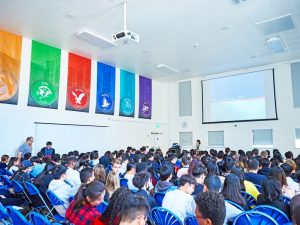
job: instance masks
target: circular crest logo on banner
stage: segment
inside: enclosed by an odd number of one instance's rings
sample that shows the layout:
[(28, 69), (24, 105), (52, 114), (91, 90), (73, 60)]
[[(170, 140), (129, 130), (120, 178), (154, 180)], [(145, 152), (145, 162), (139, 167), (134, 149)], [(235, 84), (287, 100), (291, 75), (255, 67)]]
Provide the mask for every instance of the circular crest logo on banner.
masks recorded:
[(112, 105), (113, 106), (111, 97), (107, 94), (103, 93), (100, 98), (101, 98), (99, 104), (100, 109), (104, 112), (108, 112), (112, 109)]
[(35, 102), (40, 105), (44, 106), (48, 106), (52, 104), (57, 98), (57, 94), (53, 85), (50, 83), (46, 81), (36, 81), (36, 82), (32, 84), (30, 91), (31, 96), (34, 101)]
[(148, 102), (143, 102), (141, 112), (142, 110), (142, 115), (146, 117), (150, 116), (150, 103)]
[(128, 99), (130, 98), (126, 98), (122, 100), (121, 105), (121, 111), (124, 115), (129, 116), (134, 112), (134, 108), (132, 100)]
[(75, 109), (84, 109), (87, 105), (88, 101), (87, 94), (85, 90), (80, 88), (73, 88), (69, 94), (68, 98), (69, 100), (70, 105)]
[(17, 90), (17, 83), (12, 75), (2, 72), (0, 72), (0, 101), (3, 101), (11, 99), (15, 94)]

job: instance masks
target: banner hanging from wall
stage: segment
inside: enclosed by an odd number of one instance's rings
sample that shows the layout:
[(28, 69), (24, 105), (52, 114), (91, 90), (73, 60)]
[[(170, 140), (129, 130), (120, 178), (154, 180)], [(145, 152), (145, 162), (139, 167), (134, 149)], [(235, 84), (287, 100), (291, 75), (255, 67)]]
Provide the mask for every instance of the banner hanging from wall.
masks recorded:
[(96, 113), (112, 115), (114, 115), (115, 97), (115, 67), (114, 67), (98, 62), (97, 65), (97, 96), (96, 109)]
[(151, 119), (152, 109), (152, 80), (145, 77), (139, 76), (139, 118)]
[(56, 109), (58, 108), (59, 82), (60, 80), (60, 70), (61, 50), (38, 42), (36, 41), (32, 41), (31, 65), (30, 70), (29, 92), (28, 97), (28, 106), (40, 107)]
[(90, 91), (91, 75), (91, 59), (86, 58), (76, 55), (72, 53), (69, 53), (68, 72), (67, 98), (66, 106), (66, 110), (78, 111), (85, 112), (89, 112)]
[(120, 70), (120, 108), (119, 115), (121, 116), (134, 117), (135, 107), (135, 74), (129, 72), (124, 70)]
[(0, 103), (17, 104), (18, 100), (18, 95), (20, 76), (21, 53), (22, 47), (22, 37), (5, 31), (0, 30)]

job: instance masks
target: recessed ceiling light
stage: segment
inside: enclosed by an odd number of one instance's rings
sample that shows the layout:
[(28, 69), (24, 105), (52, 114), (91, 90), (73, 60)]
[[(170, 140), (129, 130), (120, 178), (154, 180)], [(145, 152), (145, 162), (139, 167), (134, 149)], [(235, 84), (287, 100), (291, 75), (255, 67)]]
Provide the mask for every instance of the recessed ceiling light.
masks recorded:
[(285, 51), (285, 47), (283, 42), (282, 41), (280, 37), (270, 37), (272, 38), (268, 38), (266, 41), (267, 46), (271, 49), (273, 53), (281, 53)]
[(229, 27), (227, 26), (223, 26), (222, 25), (221, 30), (225, 31), (229, 30)]
[(157, 69), (163, 72), (170, 74), (179, 73), (179, 70), (176, 69), (172, 67), (165, 64), (158, 64), (156, 67)]
[(196, 43), (192, 46), (195, 48), (199, 47), (199, 43)]

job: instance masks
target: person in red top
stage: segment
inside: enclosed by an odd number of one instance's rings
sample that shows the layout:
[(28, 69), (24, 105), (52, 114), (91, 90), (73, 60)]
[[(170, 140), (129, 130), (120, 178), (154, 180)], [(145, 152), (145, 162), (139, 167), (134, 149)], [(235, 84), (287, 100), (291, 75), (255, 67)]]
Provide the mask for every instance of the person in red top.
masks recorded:
[(103, 183), (99, 181), (94, 181), (88, 184), (82, 184), (75, 196), (75, 198), (69, 206), (66, 211), (66, 219), (71, 223), (78, 225), (91, 225), (95, 222), (93, 221), (101, 215), (95, 207), (102, 203), (104, 198), (105, 192), (105, 187)]

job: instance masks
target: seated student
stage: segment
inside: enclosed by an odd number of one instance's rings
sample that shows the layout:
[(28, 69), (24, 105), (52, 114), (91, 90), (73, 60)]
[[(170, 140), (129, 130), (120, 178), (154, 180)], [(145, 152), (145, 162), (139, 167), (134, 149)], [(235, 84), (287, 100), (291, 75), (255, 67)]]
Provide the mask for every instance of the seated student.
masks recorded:
[(98, 164), (99, 160), (99, 156), (98, 151), (93, 151), (92, 153), (91, 151), (90, 157), (90, 161), (89, 162), (91, 167), (93, 167)]
[(99, 164), (95, 165), (93, 169), (94, 171), (95, 180), (98, 180), (104, 183), (105, 185), (106, 179), (106, 174), (104, 166), (102, 164)]
[(296, 195), (296, 196), (292, 198), (290, 205), (290, 207), (291, 217), (294, 225), (300, 225), (300, 215), (299, 217), (300, 213), (300, 195)]
[(149, 194), (149, 185), (151, 174), (147, 172), (144, 171), (134, 175), (133, 184), (139, 190), (134, 194), (139, 195), (140, 195), (144, 197), (148, 200), (150, 207), (152, 208), (157, 206), (156, 200)]
[(277, 208), (284, 212), (288, 217), (290, 216), (290, 212), (288, 204), (285, 204), (282, 200), (282, 190), (279, 181), (272, 177), (268, 177), (263, 181), (262, 186), (262, 191), (260, 195), (258, 196), (257, 200), (257, 204), (260, 205), (269, 205)]
[(47, 141), (46, 144), (46, 146), (41, 149), (41, 153), (45, 156), (44, 157), (54, 158), (53, 157), (55, 153), (55, 149), (53, 148), (52, 147), (52, 143), (51, 141)]
[(231, 173), (236, 175), (239, 179), (241, 186), (241, 190), (244, 191), (245, 191), (253, 196), (257, 199), (257, 197), (260, 193), (256, 187), (252, 182), (245, 180), (244, 172), (242, 168), (238, 167), (234, 167), (231, 171)]
[(259, 169), (257, 173), (261, 175), (263, 175), (267, 177), (270, 175), (270, 162), (268, 158), (263, 158), (260, 160), (260, 164), (262, 168), (260, 169)]
[(94, 222), (94, 225), (118, 225), (120, 221), (120, 212), (124, 203), (124, 201), (132, 195), (130, 190), (126, 188), (120, 187), (113, 193), (110, 199), (109, 205), (108, 206), (102, 215), (97, 218)]
[(15, 180), (23, 184), (28, 181), (31, 181), (29, 174), (33, 165), (32, 164), (29, 160), (24, 160), (22, 163), (22, 165), (17, 172), (15, 172), (13, 176), (12, 175), (11, 180)]
[(188, 171), (190, 162), (190, 158), (186, 155), (182, 157), (181, 162), (182, 166), (177, 172), (177, 178), (179, 178), (183, 175), (189, 174), (188, 173)]
[[(219, 193), (219, 192), (221, 188), (221, 181), (219, 177), (215, 175), (208, 175), (210, 176), (206, 176), (204, 182), (204, 187), (203, 191), (205, 192), (209, 191), (211, 192), (215, 192)], [(231, 220), (242, 212), (242, 211), (237, 208), (231, 204), (225, 201), (226, 213), (225, 223), (226, 225), (227, 221)]]
[(259, 174), (257, 174), (259, 167), (259, 162), (255, 157), (254, 159), (253, 157), (249, 159), (247, 163), (248, 165), (248, 171), (249, 172), (245, 173), (245, 180), (247, 180), (253, 183), (254, 184), (261, 185), (263, 180), (267, 177), (264, 176)]
[(97, 217), (98, 218), (100, 214), (96, 207), (103, 202), (105, 193), (105, 188), (103, 183), (99, 181), (93, 181), (92, 183), (86, 184), (81, 185), (75, 197), (75, 198), (69, 206), (66, 211), (66, 219), (71, 223), (78, 225), (92, 225)]
[(297, 165), (295, 161), (293, 160), (288, 159), (284, 162), (291, 166), (292, 170), (292, 173), (291, 171), (290, 177), (296, 182), (297, 182), (296, 173), (297, 169)]
[(115, 191), (120, 187), (120, 181), (119, 177), (116, 173), (112, 171), (112, 172), (109, 173), (106, 180), (106, 191), (107, 191), (109, 195), (108, 196), (109, 199)]
[(195, 178), (197, 183), (195, 187), (195, 190), (192, 195), (194, 196), (198, 194), (203, 191), (204, 185), (204, 181), (206, 173), (206, 169), (204, 167), (198, 166), (194, 168), (192, 172), (192, 176)]
[(7, 168), (7, 164), (9, 159), (9, 156), (7, 155), (3, 155), (1, 156), (0, 169), (6, 169)]
[(110, 151), (106, 151), (104, 155), (100, 157), (99, 162), (99, 163), (103, 165), (105, 169), (108, 167), (111, 161), (110, 155), (111, 157), (111, 153)]
[[(53, 173), (53, 177), (54, 179), (50, 182), (48, 190), (53, 191), (65, 204), (63, 205), (67, 208), (69, 205), (69, 200), (71, 196), (74, 196), (78, 189), (74, 188), (73, 188), (68, 184), (65, 182), (67, 175), (66, 176), (67, 169), (68, 168), (62, 165), (59, 165), (54, 168)], [(61, 206), (56, 206), (55, 208), (58, 213), (62, 216), (64, 217), (65, 215), (65, 209)]]
[(121, 218), (120, 225), (145, 225), (147, 220), (147, 216), (150, 210), (150, 209), (149, 205), (147, 201), (144, 197), (135, 195), (132, 195), (124, 201), (123, 206), (121, 212)]
[(294, 159), (293, 154), (291, 151), (289, 151), (285, 153), (286, 160), (287, 159), (293, 160)]
[(241, 194), (241, 187), (239, 178), (236, 175), (232, 174), (228, 174), (225, 178), (224, 184), (222, 192), (223, 195), (226, 200), (229, 200), (236, 203), (241, 206), (246, 210), (248, 210), (248, 208), (247, 204), (245, 200)]
[(131, 190), (136, 191), (139, 189), (133, 185), (132, 181), (134, 176), (135, 176), (136, 172), (136, 164), (132, 163), (128, 163), (127, 166), (126, 172), (124, 176), (128, 181), (128, 188)]
[(37, 156), (35, 156), (30, 159), (30, 160), (33, 165), (32, 169), (30, 173), (33, 177), (35, 177), (41, 173), (43, 171), (46, 164), (45, 163), (41, 163), (41, 162)]
[(296, 190), (291, 187), (287, 184), (286, 176), (283, 169), (281, 167), (277, 166), (272, 168), (271, 167), (271, 171), (270, 176), (278, 180), (281, 186), (282, 190), (282, 194), (290, 198), (291, 198), (295, 195), (296, 191)]
[(223, 196), (220, 194), (216, 192), (203, 192), (196, 196), (195, 201), (196, 203), (195, 216), (199, 225), (223, 225), (225, 220), (226, 212), (225, 202)]
[(170, 181), (172, 178), (173, 174), (173, 170), (174, 166), (172, 164), (168, 163), (165, 163), (160, 169), (160, 176), (159, 180), (156, 185), (155, 188), (155, 192), (166, 192), (178, 189), (179, 188), (172, 183)]
[(13, 175), (16, 171), (18, 171), (19, 168), (18, 165), (19, 162), (17, 157), (11, 157), (9, 160), (7, 168)]
[(80, 175), (80, 179), (82, 184), (88, 184), (95, 180), (94, 172), (92, 168), (83, 168), (85, 169), (81, 170)]
[(284, 171), (286, 176), (287, 185), (292, 188), (295, 192), (298, 192), (299, 190), (299, 184), (292, 179), (291, 176), (293, 169), (290, 165), (291, 164), (285, 163), (280, 166)]
[(174, 213), (183, 223), (184, 219), (184, 218), (190, 215), (194, 215), (195, 209), (195, 203), (194, 199), (191, 194), (193, 193), (195, 188), (196, 182), (195, 178), (190, 175), (184, 175), (179, 179), (180, 186), (178, 190), (171, 191), (167, 192), (164, 198), (162, 203), (162, 207), (167, 209)]
[(37, 176), (34, 178), (33, 183), (39, 190), (44, 196), (45, 197), (47, 198), (46, 192), (48, 189), (50, 182), (54, 179), (53, 176), (52, 172), (54, 168), (56, 165), (52, 162), (48, 162), (45, 167), (43, 171)]
[(67, 177), (66, 181), (71, 185), (78, 190), (81, 184), (80, 177), (80, 175), (78, 171), (76, 170), (77, 166), (77, 161), (75, 157), (69, 157), (67, 160), (67, 170), (66, 175), (67, 173)]

